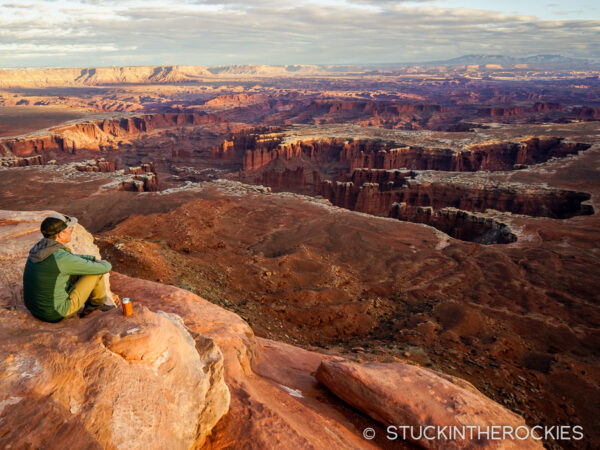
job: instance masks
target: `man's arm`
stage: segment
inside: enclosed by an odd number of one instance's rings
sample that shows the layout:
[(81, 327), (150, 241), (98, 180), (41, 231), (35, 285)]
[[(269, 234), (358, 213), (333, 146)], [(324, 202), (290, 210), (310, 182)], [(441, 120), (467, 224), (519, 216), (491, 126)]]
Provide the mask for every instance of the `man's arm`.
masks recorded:
[(91, 261), (97, 261), (96, 257), (93, 255), (75, 254), (72, 255), (77, 256), (85, 259)]
[(98, 275), (108, 273), (112, 268), (111, 264), (106, 261), (98, 261), (98, 262), (72, 254), (67, 251), (65, 251), (55, 256), (58, 268), (62, 273), (76, 275)]

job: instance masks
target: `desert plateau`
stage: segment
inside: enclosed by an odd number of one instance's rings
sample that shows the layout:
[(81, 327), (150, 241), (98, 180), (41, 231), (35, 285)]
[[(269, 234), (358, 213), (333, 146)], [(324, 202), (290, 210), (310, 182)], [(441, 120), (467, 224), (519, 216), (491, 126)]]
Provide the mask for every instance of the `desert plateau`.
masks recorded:
[[(0, 329), (0, 448), (548, 448), (600, 448), (600, 65), (544, 55), (525, 61), (493, 62), (461, 60), (411, 65), (255, 65), (203, 66), (183, 65), (0, 69)], [(111, 263), (110, 289), (116, 298), (132, 298), (135, 314), (125, 319), (119, 309), (51, 324), (34, 319), (23, 304), (22, 273), (29, 248), (40, 238), (39, 223), (53, 211), (78, 218), (73, 252), (98, 255)], [(579, 428), (580, 439), (563, 439), (550, 432), (538, 439), (389, 440), (388, 425), (488, 425)], [(365, 439), (367, 426), (376, 437)]]

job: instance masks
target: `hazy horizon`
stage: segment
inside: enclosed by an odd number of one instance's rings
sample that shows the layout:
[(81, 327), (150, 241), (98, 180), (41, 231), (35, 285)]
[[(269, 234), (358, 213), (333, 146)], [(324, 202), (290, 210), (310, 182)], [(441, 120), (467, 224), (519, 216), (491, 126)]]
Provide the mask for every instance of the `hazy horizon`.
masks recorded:
[[(416, 65), (425, 65), (437, 63), (441, 63), (455, 59), (472, 56), (491, 57), (495, 56), (504, 57), (508, 55), (462, 55), (456, 58), (450, 58), (446, 60), (428, 61), (402, 61), (379, 63), (348, 63), (326, 64), (264, 64), (260, 63), (242, 64), (223, 64), (215, 65), (193, 64), (148, 64), (94, 65), (96, 66), (74, 65), (69, 66), (65, 65), (13, 66), (0, 66), (0, 70), (41, 69), (91, 69), (127, 67), (202, 67), (209, 69), (213, 69), (229, 67), (259, 67), (263, 66), (272, 67), (312, 67), (325, 67), (373, 68), (398, 67)], [(600, 63), (600, 59), (584, 58), (573, 58), (582, 62), (589, 62), (595, 68)], [(516, 59), (538, 56), (557, 56), (567, 58), (572, 58), (561, 55), (526, 55), (512, 57)], [(488, 64), (495, 64), (491, 60)]]
[(213, 66), (234, 65), (347, 65), (406, 64), (450, 59), (470, 54), (492, 54), (518, 57), (545, 54), (596, 60), (600, 59), (600, 7), (588, 0), (575, 0), (568, 2), (519, 2), (511, 0), (492, 6), (472, 0), (432, 0), (410, 1), (376, 0), (279, 1), (265, 0), (172, 0), (125, 1), (71, 0), (11, 0), (0, 5), (0, 68), (38, 67), (85, 67), (183, 65)]

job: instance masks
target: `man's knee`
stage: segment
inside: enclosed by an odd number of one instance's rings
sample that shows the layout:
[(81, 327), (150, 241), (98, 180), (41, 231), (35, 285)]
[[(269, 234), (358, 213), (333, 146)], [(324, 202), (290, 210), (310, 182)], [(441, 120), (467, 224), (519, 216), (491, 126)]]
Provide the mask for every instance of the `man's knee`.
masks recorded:
[(85, 275), (81, 276), (76, 284), (92, 284), (95, 286), (99, 283), (103, 281), (103, 275)]

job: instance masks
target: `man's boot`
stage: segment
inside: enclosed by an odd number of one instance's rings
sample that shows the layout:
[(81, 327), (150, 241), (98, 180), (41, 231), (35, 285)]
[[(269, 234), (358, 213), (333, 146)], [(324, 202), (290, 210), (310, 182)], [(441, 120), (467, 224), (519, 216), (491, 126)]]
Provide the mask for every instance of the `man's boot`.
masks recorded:
[(116, 305), (106, 304), (106, 302), (110, 300), (106, 297), (103, 305), (92, 305), (88, 299), (85, 304), (83, 309), (78, 316), (81, 318), (85, 317), (94, 311), (99, 310), (103, 312), (106, 312), (116, 308)]

